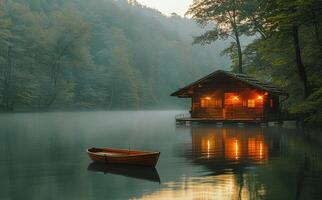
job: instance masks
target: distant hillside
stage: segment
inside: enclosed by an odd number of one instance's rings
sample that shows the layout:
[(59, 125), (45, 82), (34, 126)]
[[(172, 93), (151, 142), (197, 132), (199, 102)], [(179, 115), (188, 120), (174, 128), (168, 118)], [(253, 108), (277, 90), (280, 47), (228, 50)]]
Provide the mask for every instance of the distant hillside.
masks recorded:
[(223, 41), (204, 47), (191, 45), (193, 36), (199, 35), (203, 31), (191, 20), (177, 16), (167, 17), (155, 10), (136, 4), (129, 4), (125, 1), (101, 0), (24, 0), (3, 1), (0, 11), (0, 23), (1, 31), (0, 35), (1, 51), (6, 53), (0, 55), (0, 81), (0, 109), (9, 111), (16, 110), (45, 110), (68, 109), (130, 109), (179, 107), (180, 103), (174, 98), (168, 96), (171, 92), (200, 77), (219, 68), (229, 69), (230, 62), (228, 58), (220, 56), (220, 52), (229, 45)]

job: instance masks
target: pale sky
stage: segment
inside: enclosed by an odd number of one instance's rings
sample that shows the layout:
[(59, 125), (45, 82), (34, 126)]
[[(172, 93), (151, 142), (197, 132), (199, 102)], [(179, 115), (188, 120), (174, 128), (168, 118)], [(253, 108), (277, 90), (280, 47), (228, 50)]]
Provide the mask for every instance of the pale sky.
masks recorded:
[(154, 8), (160, 11), (166, 15), (169, 15), (174, 12), (182, 16), (184, 16), (185, 13), (188, 9), (193, 0), (136, 0), (142, 4), (152, 8)]

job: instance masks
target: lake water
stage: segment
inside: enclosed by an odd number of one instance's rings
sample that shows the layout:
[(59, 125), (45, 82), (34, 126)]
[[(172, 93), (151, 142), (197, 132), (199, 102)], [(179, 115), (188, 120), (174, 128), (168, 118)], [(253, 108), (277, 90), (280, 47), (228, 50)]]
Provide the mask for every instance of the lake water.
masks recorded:
[[(277, 199), (285, 200), (290, 199), (322, 199), (322, 131), (289, 126), (283, 127), (237, 126), (195, 125), (179, 127), (175, 125), (174, 118), (180, 111), (158, 111), (134, 112), (76, 112), (0, 114), (0, 199), (30, 199), (34, 200), (43, 199), (183, 199)], [(161, 155), (156, 169), (125, 168), (120, 169), (115, 167), (92, 164), (85, 152), (86, 148), (95, 146), (160, 151)]]

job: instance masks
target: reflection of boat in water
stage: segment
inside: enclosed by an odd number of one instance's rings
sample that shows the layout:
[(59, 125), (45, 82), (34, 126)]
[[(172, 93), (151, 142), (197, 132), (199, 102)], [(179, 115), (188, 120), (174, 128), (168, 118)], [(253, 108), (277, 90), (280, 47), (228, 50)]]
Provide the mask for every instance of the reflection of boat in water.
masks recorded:
[(124, 149), (104, 148), (91, 148), (86, 150), (89, 156), (94, 162), (98, 162), (112, 164), (129, 164), (134, 165), (149, 166), (153, 167), (157, 164), (160, 154), (160, 152), (154, 152), (140, 151)]
[(156, 168), (152, 167), (146, 167), (130, 165), (110, 164), (98, 163), (92, 162), (94, 163), (89, 164), (88, 169), (90, 171), (96, 172), (100, 172), (114, 174), (134, 178), (151, 181), (160, 183), (160, 178)]

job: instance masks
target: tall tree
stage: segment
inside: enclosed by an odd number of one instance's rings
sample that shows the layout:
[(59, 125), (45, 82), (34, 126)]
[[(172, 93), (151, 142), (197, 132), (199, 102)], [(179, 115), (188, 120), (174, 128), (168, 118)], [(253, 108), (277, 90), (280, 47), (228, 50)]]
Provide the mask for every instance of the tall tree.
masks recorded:
[(9, 110), (9, 96), (10, 90), (11, 76), (12, 72), (11, 67), (8, 62), (8, 54), (10, 47), (10, 41), (12, 37), (12, 34), (10, 29), (11, 25), (11, 23), (10, 19), (6, 16), (5, 11), (4, 11), (1, 6), (0, 11), (0, 63), (0, 111), (2, 106), (3, 108), (1, 109)]
[(54, 13), (54, 18), (53, 25), (46, 30), (47, 36), (44, 41), (38, 41), (36, 37), (34, 40), (37, 43), (41, 43), (40, 47), (45, 48), (41, 53), (48, 68), (48, 75), (50, 79), (47, 90), (50, 91), (47, 97), (42, 99), (45, 99), (44, 106), (49, 108), (54, 103), (59, 96), (67, 95), (63, 93), (69, 91), (71, 87), (66, 87), (71, 80), (67, 81), (62, 78), (67, 67), (79, 67), (83, 65), (90, 65), (90, 57), (88, 48), (86, 43), (89, 38), (89, 26), (76, 11), (69, 11), (62, 9)]
[(239, 9), (244, 20), (243, 22), (247, 31), (246, 35), (254, 35), (258, 34), (260, 35), (262, 39), (267, 39), (270, 35), (269, 33), (270, 29), (270, 25), (267, 19), (269, 14), (268, 10), (269, 12), (271, 5), (270, 1), (266, 0), (242, 0), (243, 3)]
[(274, 0), (270, 1), (266, 0), (262, 0), (255, 2), (252, 0), (245, 0), (245, 5), (247, 5), (260, 3), (259, 6), (253, 6), (250, 10), (263, 25), (265, 36), (254, 40), (251, 44), (246, 47), (244, 51), (245, 65), (247, 72), (264, 78), (275, 83), (289, 92), (290, 98), (286, 101), (284, 105), (290, 112), (299, 114), (308, 121), (315, 122), (321, 122), (322, 118), (320, 112), (322, 106), (321, 95), (322, 82), (320, 78), (322, 74), (322, 61), (321, 57), (322, 37), (321, 33), (322, 15), (322, 2), (318, 0)]
[(243, 66), (242, 49), (240, 40), (240, 36), (245, 32), (245, 23), (243, 23), (242, 13), (241, 13), (240, 9), (242, 6), (242, 0), (195, 0), (191, 6), (186, 14), (192, 16), (200, 25), (205, 26), (210, 23), (214, 23), (216, 27), (212, 30), (207, 31), (202, 35), (195, 38), (194, 43), (208, 44), (219, 39), (223, 39), (232, 38), (235, 42), (230, 46), (237, 49), (238, 61), (237, 71), (240, 73), (243, 73)]
[[(26, 54), (27, 48), (26, 36), (27, 32), (27, 27), (33, 25), (30, 21), (33, 17), (33, 15), (29, 13), (28, 7), (18, 3), (5, 3), (4, 9), (6, 18), (5, 21), (10, 21), (10, 25), (2, 31), (6, 32), (6, 36), (5, 43), (1, 46), (2, 56), (3, 59), (1, 65), (2, 76), (0, 79), (4, 80), (3, 81), (2, 90), (3, 91), (2, 95), (3, 97), (2, 104), (5, 110), (14, 110), (17, 104), (30, 104), (32, 100), (32, 79), (30, 71), (30, 60)], [(23, 84), (28, 81), (31, 84)]]
[(308, 82), (307, 71), (303, 63), (301, 52), (300, 41), (299, 30), (307, 21), (303, 19), (307, 19), (306, 14), (307, 16), (306, 9), (305, 5), (307, 5), (300, 0), (293, 1), (295, 0), (276, 0), (272, 2), (273, 7), (269, 20), (274, 28), (271, 30), (284, 34), (289, 34), (293, 39), (293, 43), (294, 55), (298, 74), (303, 86), (303, 94), (304, 98), (308, 97), (310, 93), (309, 84)]

